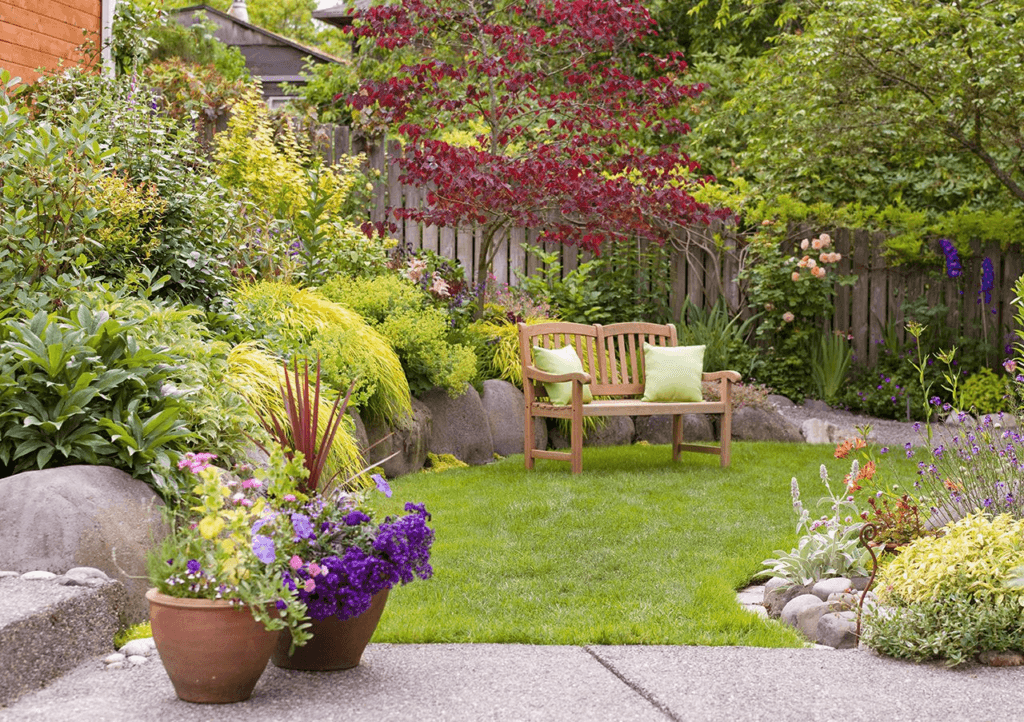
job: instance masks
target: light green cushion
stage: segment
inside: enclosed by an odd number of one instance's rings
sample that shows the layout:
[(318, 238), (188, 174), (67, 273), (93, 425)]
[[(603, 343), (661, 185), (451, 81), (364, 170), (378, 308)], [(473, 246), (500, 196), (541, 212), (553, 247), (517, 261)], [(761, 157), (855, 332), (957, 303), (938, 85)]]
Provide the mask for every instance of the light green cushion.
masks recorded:
[(659, 347), (644, 343), (645, 374), (645, 387), (642, 402), (697, 402), (702, 400), (702, 390), (701, 383), (705, 346)]
[[(553, 374), (560, 374), (584, 371), (583, 365), (575, 351), (571, 346), (553, 349), (534, 346), (533, 351), (535, 366), (542, 371)], [(560, 382), (558, 383), (545, 383), (544, 385), (549, 397), (550, 403), (557, 405), (569, 405), (572, 401), (572, 382)], [(583, 384), (583, 403), (590, 403), (593, 398), (588, 384)]]

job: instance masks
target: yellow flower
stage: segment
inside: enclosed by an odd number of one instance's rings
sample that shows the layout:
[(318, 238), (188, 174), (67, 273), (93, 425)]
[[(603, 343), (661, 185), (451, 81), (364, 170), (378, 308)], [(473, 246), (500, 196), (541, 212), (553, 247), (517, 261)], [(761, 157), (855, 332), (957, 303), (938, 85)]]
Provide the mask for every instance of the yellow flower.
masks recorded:
[(224, 520), (218, 516), (207, 516), (200, 521), (198, 526), (200, 533), (204, 538), (212, 540), (224, 529)]

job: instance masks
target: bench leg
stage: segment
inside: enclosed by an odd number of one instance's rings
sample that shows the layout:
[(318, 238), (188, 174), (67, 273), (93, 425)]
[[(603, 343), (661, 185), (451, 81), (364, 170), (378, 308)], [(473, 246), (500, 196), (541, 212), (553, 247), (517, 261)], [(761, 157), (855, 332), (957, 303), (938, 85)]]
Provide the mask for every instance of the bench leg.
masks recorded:
[(672, 418), (672, 458), (673, 462), (679, 462), (681, 455), (681, 451), (680, 447), (683, 441), (683, 420), (682, 415), (674, 415)]
[(528, 410), (525, 415), (524, 450), (524, 461), (526, 470), (534, 470), (535, 460), (533, 455), (535, 434), (534, 429), (535, 418)]
[(731, 410), (723, 413), (721, 420), (720, 449), (720, 466), (723, 468), (729, 466), (730, 462), (731, 426)]
[(571, 474), (577, 474), (581, 473), (583, 469), (582, 460), (583, 434), (583, 427), (582, 418), (577, 419), (573, 418), (571, 424), (571, 432), (570, 436), (571, 450)]

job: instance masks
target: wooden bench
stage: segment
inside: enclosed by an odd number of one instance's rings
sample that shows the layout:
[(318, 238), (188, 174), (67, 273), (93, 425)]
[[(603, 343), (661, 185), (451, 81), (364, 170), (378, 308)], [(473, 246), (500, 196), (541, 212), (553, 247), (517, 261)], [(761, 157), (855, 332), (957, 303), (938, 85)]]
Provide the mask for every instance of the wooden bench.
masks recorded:
[[(725, 468), (730, 462), (731, 420), (731, 384), (742, 379), (736, 371), (703, 372), (702, 381), (719, 381), (720, 401), (655, 403), (640, 401), (644, 388), (644, 342), (656, 346), (677, 346), (676, 326), (645, 323), (624, 323), (604, 326), (551, 322), (531, 325), (520, 323), (518, 327), (525, 399), (525, 467), (532, 470), (536, 458), (570, 461), (573, 475), (582, 472), (583, 417), (672, 415), (672, 459), (678, 461), (682, 450), (720, 455), (720, 465)], [(542, 371), (533, 364), (533, 346), (552, 348), (573, 346), (586, 372), (553, 375)], [(683, 443), (682, 415), (693, 413), (721, 414), (720, 446)], [(570, 452), (534, 449), (534, 424), (538, 418), (563, 418), (571, 421)], [(553, 405), (547, 398), (547, 392), (542, 383), (572, 382), (572, 402), (568, 405)], [(595, 400), (583, 404), (583, 384), (589, 384)]]

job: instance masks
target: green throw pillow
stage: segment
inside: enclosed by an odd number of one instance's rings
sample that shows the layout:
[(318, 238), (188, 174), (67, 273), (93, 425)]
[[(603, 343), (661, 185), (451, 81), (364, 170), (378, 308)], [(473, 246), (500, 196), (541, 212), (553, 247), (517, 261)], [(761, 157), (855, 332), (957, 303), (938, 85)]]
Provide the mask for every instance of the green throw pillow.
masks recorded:
[(645, 387), (642, 402), (702, 402), (702, 390), (701, 383), (705, 346), (661, 347), (644, 343), (645, 372)]
[[(560, 374), (584, 371), (583, 365), (573, 347), (569, 346), (556, 349), (551, 349), (534, 346), (533, 351), (535, 366), (542, 371), (553, 374)], [(558, 383), (544, 383), (550, 402), (555, 405), (570, 405), (572, 400), (572, 382), (560, 382)], [(583, 403), (590, 403), (593, 398), (588, 384), (583, 384)]]

